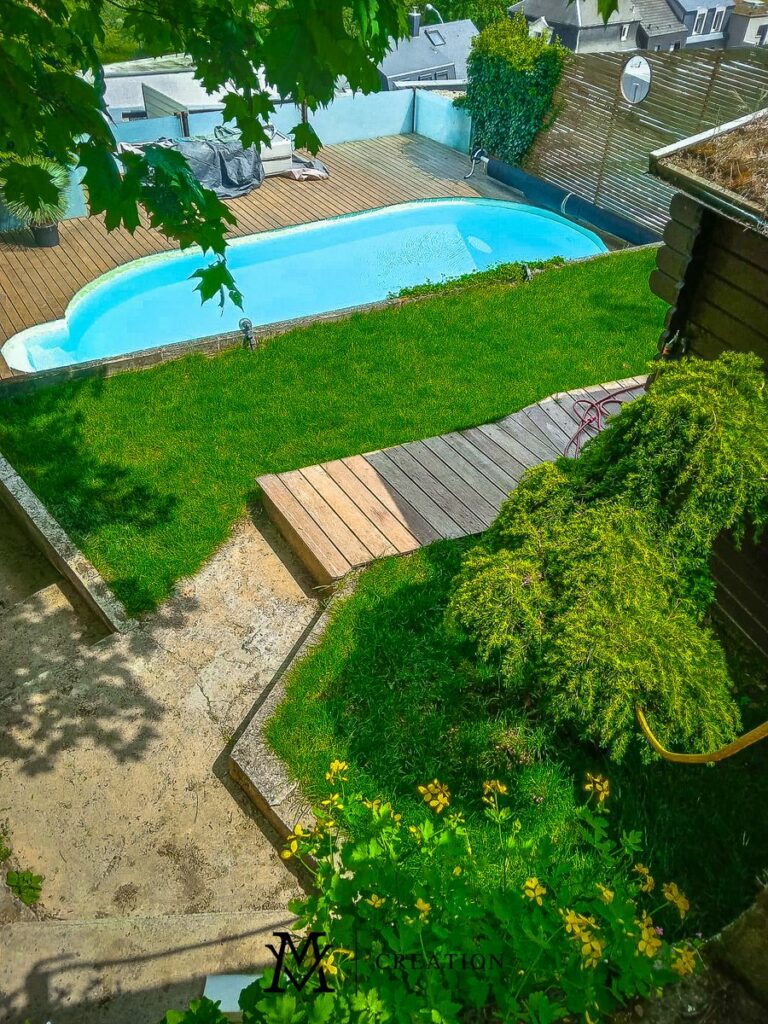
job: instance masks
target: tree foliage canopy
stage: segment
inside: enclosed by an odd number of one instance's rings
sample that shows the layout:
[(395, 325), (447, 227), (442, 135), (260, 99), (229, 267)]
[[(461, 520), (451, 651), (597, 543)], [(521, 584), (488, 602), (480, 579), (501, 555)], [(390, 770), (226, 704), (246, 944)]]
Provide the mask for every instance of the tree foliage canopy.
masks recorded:
[[(277, 0), (264, 4), (249, 0), (35, 0), (2, 0), (0, 42), (0, 164), (6, 197), (34, 210), (42, 203), (55, 203), (60, 192), (49, 171), (25, 158), (43, 157), (65, 166), (82, 165), (91, 213), (104, 213), (109, 230), (121, 226), (135, 231), (143, 207), (153, 226), (183, 246), (195, 243), (220, 258), (204, 271), (198, 286), (203, 298), (228, 292), (236, 302), (240, 296), (224, 261), (225, 235), (235, 217), (212, 192), (199, 186), (181, 154), (151, 146), (143, 154), (124, 157), (122, 174), (116, 158), (116, 143), (102, 108), (100, 47), (114, 21), (114, 8), (124, 12), (124, 27), (148, 52), (186, 54), (192, 58), (198, 79), (209, 91), (226, 88), (224, 116), (240, 129), (244, 146), (265, 141), (265, 126), (274, 108), (265, 81), (285, 97), (312, 110), (332, 100), (337, 76), (345, 75), (353, 89), (369, 92), (378, 88), (376, 65), (385, 53), (390, 39), (406, 34), (405, 0)], [(296, 146), (316, 151), (320, 141), (307, 123), (295, 127)]]

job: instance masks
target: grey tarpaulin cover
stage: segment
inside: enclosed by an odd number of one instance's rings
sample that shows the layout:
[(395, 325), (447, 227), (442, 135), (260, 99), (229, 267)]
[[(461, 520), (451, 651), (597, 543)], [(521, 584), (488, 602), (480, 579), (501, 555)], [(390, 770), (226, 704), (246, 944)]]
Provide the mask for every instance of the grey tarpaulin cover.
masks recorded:
[(264, 178), (264, 170), (257, 146), (243, 149), (238, 133), (228, 129), (217, 128), (212, 137), (181, 139), (173, 143), (186, 159), (195, 177), (206, 187), (214, 191), (219, 198), (234, 198), (245, 194), (260, 186)]

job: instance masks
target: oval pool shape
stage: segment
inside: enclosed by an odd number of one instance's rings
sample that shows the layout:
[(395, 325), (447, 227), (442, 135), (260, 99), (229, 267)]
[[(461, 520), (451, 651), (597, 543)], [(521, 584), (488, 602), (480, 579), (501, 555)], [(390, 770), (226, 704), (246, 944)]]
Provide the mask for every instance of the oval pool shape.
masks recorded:
[(257, 326), (349, 308), (381, 300), (405, 287), (447, 279), (513, 261), (531, 262), (558, 256), (573, 260), (607, 251), (597, 235), (551, 212), (508, 201), (465, 198), (418, 201), (235, 239), (230, 243), (228, 261), (244, 300), (242, 312), (229, 302), (223, 310), (213, 301), (201, 305), (189, 276), (210, 261), (196, 248), (150, 256), (119, 267), (84, 287), (69, 303), (64, 319), (33, 327), (14, 335), (3, 347), (3, 356), (13, 369), (31, 372), (128, 354), (142, 350), (237, 331), (240, 318), (246, 316)]

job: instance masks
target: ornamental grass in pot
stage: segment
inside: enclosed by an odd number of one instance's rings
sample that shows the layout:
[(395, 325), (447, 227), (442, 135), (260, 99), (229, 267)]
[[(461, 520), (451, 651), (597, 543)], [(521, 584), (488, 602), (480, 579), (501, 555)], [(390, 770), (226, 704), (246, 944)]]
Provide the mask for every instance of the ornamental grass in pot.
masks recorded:
[(50, 247), (59, 244), (58, 221), (64, 217), (67, 207), (67, 199), (66, 190), (69, 183), (69, 171), (64, 167), (46, 158), (23, 158), (17, 162), (36, 167), (46, 171), (58, 193), (56, 201), (41, 200), (37, 208), (33, 210), (24, 199), (17, 197), (8, 197), (4, 191), (5, 180), (0, 172), (0, 200), (10, 215), (22, 225), (31, 229), (36, 245), (40, 247)]

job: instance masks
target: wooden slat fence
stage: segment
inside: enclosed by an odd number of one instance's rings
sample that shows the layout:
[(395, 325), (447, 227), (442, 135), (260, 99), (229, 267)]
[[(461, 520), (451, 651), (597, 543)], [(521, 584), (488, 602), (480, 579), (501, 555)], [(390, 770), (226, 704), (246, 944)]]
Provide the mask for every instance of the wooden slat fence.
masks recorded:
[(526, 163), (526, 170), (599, 206), (661, 232), (668, 219), (668, 208), (675, 189), (648, 173), (648, 153), (765, 106), (768, 93), (768, 49), (756, 48), (749, 50), (720, 51), (708, 50), (642, 54), (652, 67), (651, 89), (646, 99), (637, 105), (629, 104), (620, 93), (621, 72), (628, 58), (626, 54), (592, 54), (570, 57), (557, 97), (561, 110), (550, 130), (540, 135)]

